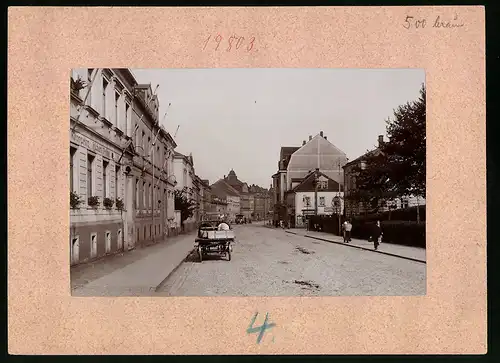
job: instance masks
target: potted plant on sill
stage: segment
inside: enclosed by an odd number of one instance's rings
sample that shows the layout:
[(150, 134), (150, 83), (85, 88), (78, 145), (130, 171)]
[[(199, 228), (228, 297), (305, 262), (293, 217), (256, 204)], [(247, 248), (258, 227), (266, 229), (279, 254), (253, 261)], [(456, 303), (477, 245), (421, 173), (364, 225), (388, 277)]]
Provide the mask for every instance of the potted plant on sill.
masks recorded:
[(71, 191), (70, 194), (70, 205), (71, 209), (79, 209), (80, 203), (81, 205), (82, 201), (79, 195), (78, 196), (75, 192)]
[(110, 198), (106, 198), (108, 197), (104, 198), (103, 203), (104, 207), (108, 210), (109, 210), (113, 207), (114, 203), (114, 201)]
[(95, 209), (100, 205), (99, 198), (98, 196), (92, 196), (88, 198), (88, 206), (89, 206)]
[(116, 198), (116, 208), (121, 211), (122, 211), (124, 207), (124, 203), (122, 199), (120, 198)]
[(78, 76), (78, 78), (76, 80), (71, 77), (71, 81), (70, 85), (71, 93), (79, 98), (80, 98), (80, 91), (84, 88), (86, 87), (86, 82), (82, 80), (80, 76)]

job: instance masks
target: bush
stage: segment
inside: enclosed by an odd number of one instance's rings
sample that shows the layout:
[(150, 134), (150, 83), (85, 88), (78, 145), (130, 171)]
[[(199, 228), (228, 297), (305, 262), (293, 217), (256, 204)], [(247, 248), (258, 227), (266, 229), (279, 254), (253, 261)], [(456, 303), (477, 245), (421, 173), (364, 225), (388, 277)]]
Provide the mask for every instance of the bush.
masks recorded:
[(119, 210), (123, 210), (124, 206), (124, 203), (122, 199), (120, 198), (116, 198), (116, 208)]
[(78, 209), (82, 201), (79, 195), (78, 196), (75, 192), (71, 191), (70, 194), (70, 205), (72, 209)]
[[(376, 222), (377, 220), (384, 221), (417, 221), (417, 206), (407, 208), (394, 210), (390, 212), (388, 211), (386, 212), (366, 215), (361, 215), (353, 217), (353, 221), (355, 220), (367, 222)], [(420, 221), (426, 221), (426, 209), (425, 205), (418, 207), (419, 211)]]
[[(368, 240), (372, 233), (377, 220), (380, 220), (383, 234), (383, 242), (388, 243), (426, 248), (426, 227), (425, 222), (408, 221), (400, 220), (384, 220), (378, 215), (372, 215), (367, 218), (360, 216), (352, 219), (352, 230), (351, 234), (353, 238)], [(314, 230), (314, 224), (318, 225), (320, 231), (339, 235), (339, 222), (337, 214), (329, 216), (309, 216), (311, 229)], [(410, 212), (406, 210), (402, 210), (403, 215)], [(341, 224), (345, 220), (341, 215)], [(416, 212), (416, 208), (413, 208), (411, 213)]]

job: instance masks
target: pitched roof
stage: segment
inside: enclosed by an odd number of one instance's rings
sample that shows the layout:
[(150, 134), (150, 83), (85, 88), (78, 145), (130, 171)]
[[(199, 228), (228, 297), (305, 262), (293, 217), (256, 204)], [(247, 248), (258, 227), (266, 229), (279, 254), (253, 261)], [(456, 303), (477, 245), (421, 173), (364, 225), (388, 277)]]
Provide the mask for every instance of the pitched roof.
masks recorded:
[(300, 184), (299, 184), (292, 189), (291, 192), (310, 191), (315, 189), (314, 185), (314, 181), (316, 177), (322, 176), (328, 180), (328, 184), (326, 189), (321, 189), (321, 191), (333, 191), (338, 192), (340, 186), (340, 191), (343, 192), (343, 185), (339, 183), (320, 171), (315, 170), (306, 175)]
[(370, 150), (353, 160), (345, 164), (343, 168), (354, 164), (364, 160), (365, 159), (378, 153), (378, 152), (382, 152), (379, 150), (381, 149), (377, 147), (377, 148)]
[(174, 158), (181, 158), (183, 159), (192, 166), (194, 165), (193, 160), (193, 159), (192, 155), (187, 156), (179, 152), (174, 150)]
[(236, 190), (223, 179), (219, 179), (218, 181), (211, 185), (211, 189), (214, 190), (215, 194), (217, 194), (217, 192), (234, 196), (240, 196), (240, 193)]
[(296, 151), (300, 149), (300, 147), (281, 147), (280, 154), (280, 158), (279, 162), (281, 163), (283, 160), (283, 167), (286, 169), (290, 160), (292, 154), (296, 152)]
[(299, 149), (300, 149), (300, 147), (296, 147), (294, 146), (292, 147), (281, 147), (280, 157), (284, 157), (292, 154)]

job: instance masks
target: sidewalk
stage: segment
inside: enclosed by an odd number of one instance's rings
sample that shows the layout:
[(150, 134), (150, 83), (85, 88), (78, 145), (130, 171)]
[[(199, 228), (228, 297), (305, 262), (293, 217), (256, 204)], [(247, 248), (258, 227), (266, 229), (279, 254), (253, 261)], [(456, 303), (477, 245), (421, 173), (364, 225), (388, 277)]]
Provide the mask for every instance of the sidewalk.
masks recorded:
[(335, 243), (354, 248), (357, 248), (374, 252), (408, 259), (420, 262), (426, 263), (426, 250), (422, 248), (386, 243), (382, 242), (379, 246), (377, 251), (374, 250), (373, 242), (369, 242), (365, 240), (352, 239), (350, 243), (343, 243), (343, 237), (328, 233), (323, 232), (309, 231), (298, 229), (287, 229), (285, 232), (306, 237), (333, 243)]
[(179, 266), (193, 249), (195, 231), (187, 234), (174, 237), (169, 240), (147, 247), (104, 259), (88, 265), (77, 266), (71, 269), (72, 296), (151, 296), (159, 285)]

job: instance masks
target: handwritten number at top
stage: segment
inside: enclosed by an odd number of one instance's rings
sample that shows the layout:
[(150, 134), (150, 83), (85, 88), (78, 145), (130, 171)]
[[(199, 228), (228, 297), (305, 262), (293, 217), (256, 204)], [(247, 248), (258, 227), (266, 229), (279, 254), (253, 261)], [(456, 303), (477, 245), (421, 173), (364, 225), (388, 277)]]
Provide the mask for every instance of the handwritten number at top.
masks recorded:
[(407, 15), (403, 22), (402, 26), (406, 29), (421, 29), (426, 28), (427, 24), (430, 28), (437, 29), (445, 29), (460, 28), (465, 25), (456, 13), (453, 18), (438, 15), (429, 19), (429, 24), (426, 18), (417, 18), (413, 16)]
[[(225, 40), (221, 34), (217, 34), (214, 38), (210, 35), (206, 38), (203, 44), (203, 50), (212, 48), (213, 50), (217, 51), (225, 49), (226, 52), (229, 52), (241, 49), (249, 52), (255, 49), (255, 36), (247, 39), (245, 37), (233, 35)], [(227, 46), (223, 48), (225, 44)]]

